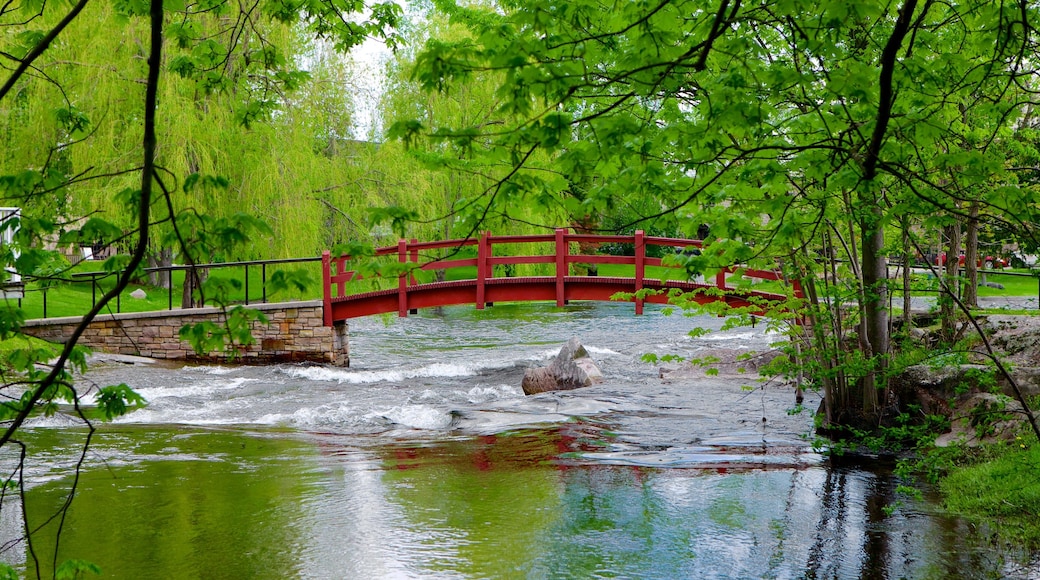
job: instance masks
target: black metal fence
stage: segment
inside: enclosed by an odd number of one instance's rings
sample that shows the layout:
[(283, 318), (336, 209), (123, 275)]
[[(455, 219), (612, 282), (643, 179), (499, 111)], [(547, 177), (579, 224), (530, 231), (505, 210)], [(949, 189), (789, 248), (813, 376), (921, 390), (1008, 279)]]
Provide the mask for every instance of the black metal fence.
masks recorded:
[[(174, 272), (185, 272), (186, 280), (190, 271), (194, 270), (202, 278), (209, 274), (237, 270), (230, 279), (238, 279), (242, 284), (242, 298), (233, 302), (247, 305), (251, 303), (266, 303), (268, 299), (269, 274), (279, 266), (314, 263), (311, 285), (306, 291), (307, 299), (317, 299), (321, 297), (320, 267), (321, 257), (312, 257), (182, 265), (141, 268), (142, 277), (166, 274), (165, 288), (167, 295), (166, 307), (171, 310), (175, 309), (174, 291), (183, 291), (183, 284), (174, 284)], [(48, 294), (62, 284), (89, 284), (91, 289), (91, 308), (106, 293), (105, 282), (110, 281), (114, 284), (120, 272), (93, 271), (89, 272), (73, 272), (68, 274), (42, 277), (36, 276), (23, 276), (21, 289), (26, 298), (32, 293), (42, 294), (42, 318), (48, 318)], [(251, 268), (253, 273), (260, 272), (259, 288), (251, 287), (250, 274)], [(121, 292), (115, 299), (115, 312), (122, 312), (123, 297)], [(181, 300), (177, 299), (176, 308), (181, 308)], [(18, 298), (18, 306), (22, 306), (23, 298)]]

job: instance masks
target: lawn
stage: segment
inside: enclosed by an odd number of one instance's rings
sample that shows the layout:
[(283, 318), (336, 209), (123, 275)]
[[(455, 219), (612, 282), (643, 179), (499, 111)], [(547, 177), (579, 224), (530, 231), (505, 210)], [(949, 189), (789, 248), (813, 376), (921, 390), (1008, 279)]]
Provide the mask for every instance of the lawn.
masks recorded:
[[(1034, 273), (1027, 269), (1007, 269), (998, 273), (994, 272), (979, 273), (979, 296), (993, 296), (1016, 297), (1022, 296), (1033, 297), (1038, 296), (1038, 284), (1040, 280)], [(914, 272), (911, 283), (911, 289), (913, 293), (923, 295), (933, 294), (940, 288), (937, 278), (929, 273)], [(902, 277), (893, 278), (892, 292), (902, 292)], [(982, 283), (1000, 285), (999, 289)]]
[[(232, 266), (210, 269), (210, 276), (213, 281), (220, 279), (231, 281), (228, 299), (230, 303), (245, 303), (248, 288), (248, 302), (301, 300), (318, 299), (321, 295), (320, 277), (321, 265), (317, 262), (269, 265), (264, 269), (257, 265), (248, 267)], [(101, 262), (82, 262), (64, 274), (73, 281), (50, 282), (52, 283), (30, 282), (26, 284), (24, 296), (20, 301), (8, 298), (8, 304), (13, 306), (19, 303), (28, 318), (82, 316), (107, 292), (115, 286), (116, 276), (102, 273)], [(141, 312), (180, 307), (183, 289), (184, 270), (173, 271), (173, 288), (164, 288), (143, 284), (131, 284), (110, 304), (105, 312)], [(310, 282), (305, 290), (293, 288), (276, 292), (274, 281), (279, 270), (304, 270)], [(130, 294), (139, 289), (145, 291), (146, 299), (133, 298)]]
[(997, 455), (975, 465), (963, 466), (953, 471), (940, 483), (946, 507), (952, 512), (979, 518), (1006, 537), (1019, 542), (1031, 549), (1040, 548), (1040, 522), (1037, 517), (1040, 504), (1040, 481), (1035, 477), (1040, 467), (1040, 447), (1032, 434), (1026, 434), (1005, 445), (996, 445), (987, 448), (986, 452)]
[[(979, 296), (1038, 296), (1038, 284), (1040, 284), (1040, 277), (1025, 269), (1017, 269), (998, 274), (986, 274), (985, 281), (1002, 285), (1003, 289), (980, 286), (979, 291)], [(983, 278), (980, 274), (980, 283)]]

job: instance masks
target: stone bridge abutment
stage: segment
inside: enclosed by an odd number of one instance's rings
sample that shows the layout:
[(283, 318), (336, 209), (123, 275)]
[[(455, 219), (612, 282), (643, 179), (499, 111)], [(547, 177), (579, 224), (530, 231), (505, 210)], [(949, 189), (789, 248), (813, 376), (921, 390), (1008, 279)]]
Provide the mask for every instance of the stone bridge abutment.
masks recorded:
[[(330, 327), (323, 324), (323, 301), (256, 304), (247, 307), (264, 312), (269, 324), (254, 322), (251, 329), (256, 343), (241, 348), (235, 363), (256, 364), (283, 362), (312, 362), (349, 366), (349, 337), (347, 323), (339, 323)], [(222, 324), (224, 314), (220, 308), (204, 308), (98, 315), (81, 335), (79, 343), (95, 351), (142, 356), (160, 359), (209, 362), (229, 362), (229, 356), (220, 352), (197, 354), (189, 343), (179, 338), (179, 331), (182, 326), (206, 321)], [(22, 333), (57, 343), (66, 343), (82, 317), (57, 318), (26, 320)]]

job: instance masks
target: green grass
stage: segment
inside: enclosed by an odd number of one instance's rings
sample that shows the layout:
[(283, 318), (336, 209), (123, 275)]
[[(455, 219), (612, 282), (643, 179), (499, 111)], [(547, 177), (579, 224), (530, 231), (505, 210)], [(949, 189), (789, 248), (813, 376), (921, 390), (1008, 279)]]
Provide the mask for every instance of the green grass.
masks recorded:
[[(1038, 278), (1035, 276), (1015, 276), (1003, 274), (986, 274), (986, 281), (1000, 284), (1005, 287), (1002, 289), (991, 288), (986, 286), (980, 286), (979, 291), (979, 296), (1038, 296)], [(1012, 272), (1029, 273), (1025, 270), (1015, 270)], [(982, 278), (980, 275), (980, 282)]]
[(951, 512), (984, 522), (1003, 537), (1035, 548), (1040, 547), (1040, 480), (1037, 476), (1040, 471), (1040, 445), (1032, 434), (1021, 437), (1004, 448), (996, 447), (989, 450), (994, 456), (979, 463), (956, 469), (940, 482), (945, 505)]
[(18, 334), (5, 340), (0, 340), (0, 358), (13, 350), (20, 349), (25, 349), (29, 348), (50, 350), (55, 357), (60, 352), (61, 346), (37, 338), (20, 334)]
[[(987, 273), (984, 277), (980, 273), (979, 278), (980, 283), (984, 280), (990, 283), (1000, 284), (1003, 288), (992, 288), (988, 286), (980, 286), (978, 295), (984, 297), (998, 296), (1009, 297), (1027, 296), (1032, 297), (1038, 296), (1038, 278), (1030, 274), (1029, 270), (1015, 270), (1009, 269), (1001, 273)], [(912, 277), (911, 286), (911, 291), (916, 295), (934, 294), (940, 287), (937, 279), (929, 274), (916, 274)], [(893, 292), (902, 292), (902, 278), (895, 278), (892, 287)]]
[[(96, 285), (87, 280), (55, 283), (47, 288), (36, 282), (27, 283), (21, 305), (27, 319), (43, 318), (46, 305), (46, 318), (83, 315), (116, 284), (115, 275), (98, 279)], [(321, 295), (320, 274), (320, 263), (300, 263), (267, 267), (266, 276), (267, 282), (266, 295), (267, 301), (316, 300)], [(182, 298), (184, 271), (173, 271), (173, 289), (131, 283), (103, 312), (145, 312), (180, 307)], [(310, 286), (305, 290), (292, 289), (275, 293), (271, 281), (279, 269), (286, 270), (305, 269), (310, 277)], [(246, 269), (242, 266), (211, 269), (210, 277), (236, 280), (240, 286), (229, 294), (230, 303), (244, 303), (246, 298)], [(264, 274), (259, 266), (248, 267), (249, 303), (260, 303), (265, 297)], [(67, 273), (99, 272), (101, 265), (97, 262), (82, 262)], [(140, 288), (148, 295), (145, 299), (132, 298), (131, 293)], [(18, 301), (10, 299), (7, 305), (16, 306)]]
[[(684, 269), (659, 266), (647, 266), (645, 270), (645, 278), (652, 279), (675, 280), (683, 280), (687, 279), (687, 274)], [(598, 275), (608, 277), (634, 277), (635, 269), (634, 265), (613, 264), (598, 264)]]

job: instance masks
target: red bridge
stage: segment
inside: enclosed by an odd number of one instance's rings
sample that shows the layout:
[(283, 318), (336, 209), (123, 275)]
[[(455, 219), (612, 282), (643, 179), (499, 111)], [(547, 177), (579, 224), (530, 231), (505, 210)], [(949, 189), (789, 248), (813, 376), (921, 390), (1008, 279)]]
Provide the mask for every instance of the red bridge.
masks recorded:
[[(573, 234), (559, 228), (553, 235), (493, 236), (487, 233), (476, 239), (423, 242), (401, 240), (397, 245), (375, 250), (375, 257), (396, 255), (400, 274), (396, 288), (348, 293), (348, 285), (355, 286), (363, 279), (356, 271), (350, 270), (351, 256), (332, 257), (328, 251), (323, 254), (324, 320), (327, 327), (350, 318), (396, 311), (402, 317), (421, 308), (474, 303), (479, 310), (496, 302), (535, 301), (555, 301), (558, 307), (570, 301), (592, 300), (609, 301), (618, 292), (633, 293), (643, 289), (661, 290), (642, 299), (633, 299), (637, 315), (642, 313), (644, 302), (668, 303), (668, 290), (692, 291), (714, 289), (697, 293), (694, 298), (699, 303), (723, 301), (738, 307), (785, 300), (786, 294), (750, 290), (729, 285), (727, 278), (736, 273), (752, 281), (783, 281), (779, 272), (731, 267), (721, 268), (711, 281), (701, 283), (690, 281), (685, 269), (678, 267), (672, 269), (682, 280), (666, 280), (646, 276), (647, 266), (662, 266), (662, 258), (646, 257), (646, 246), (663, 246), (672, 249), (701, 248), (701, 240), (646, 236), (639, 230), (632, 236)], [(571, 265), (582, 264), (621, 264), (634, 266), (634, 277), (570, 276)], [(475, 267), (477, 276), (472, 279), (418, 282), (417, 273)], [(572, 245), (585, 248), (618, 243), (634, 245), (634, 256), (571, 254)], [(513, 276), (516, 265), (551, 264), (554, 276)], [(476, 245), (477, 257), (456, 258), (460, 249)], [(792, 282), (795, 297), (803, 296), (800, 287)], [(506, 272), (496, 277), (495, 266)], [(520, 249), (535, 253), (516, 255)], [(503, 250), (502, 255), (495, 255), (495, 248)]]

